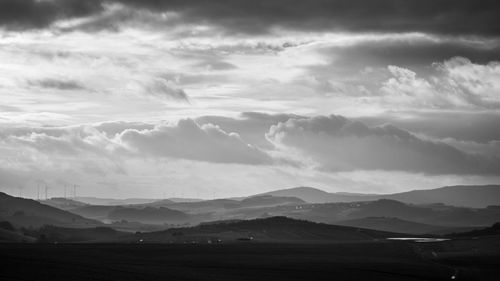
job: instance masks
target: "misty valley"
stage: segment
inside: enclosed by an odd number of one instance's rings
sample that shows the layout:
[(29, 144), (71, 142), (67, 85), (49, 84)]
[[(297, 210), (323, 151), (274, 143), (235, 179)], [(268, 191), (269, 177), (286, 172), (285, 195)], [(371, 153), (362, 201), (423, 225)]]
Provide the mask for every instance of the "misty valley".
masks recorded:
[[(311, 274), (315, 280), (330, 280), (332, 273), (348, 280), (371, 277), (382, 280), (495, 280), (500, 258), (500, 190), (498, 186), (450, 186), (431, 190), (419, 190), (396, 194), (376, 195), (328, 193), (318, 189), (303, 187), (281, 190), (239, 198), (203, 200), (199, 199), (129, 199), (125, 200), (94, 198), (52, 198), (39, 201), (0, 194), (0, 243), (1, 254), (9, 265), (0, 275), (0, 280), (12, 280), (27, 264), (36, 264), (31, 274), (42, 280), (63, 280), (70, 266), (82, 267), (78, 277), (72, 276), (73, 280), (107, 280), (108, 275), (117, 280), (156, 280), (162, 276), (179, 280), (247, 280), (258, 277), (261, 280), (302, 280)], [(15, 280), (31, 280), (29, 276)], [(473, 192), (474, 196), (462, 196)]]

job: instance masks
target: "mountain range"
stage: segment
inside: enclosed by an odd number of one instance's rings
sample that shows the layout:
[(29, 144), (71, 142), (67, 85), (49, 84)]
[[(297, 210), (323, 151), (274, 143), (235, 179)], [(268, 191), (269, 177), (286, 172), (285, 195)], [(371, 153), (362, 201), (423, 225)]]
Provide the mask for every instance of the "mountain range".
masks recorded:
[[(194, 226), (212, 221), (242, 221), (260, 219), (280, 216), (317, 223), (331, 224), (396, 233), (423, 234), (444, 234), (469, 231), (486, 227), (500, 221), (500, 197), (497, 196), (500, 186), (452, 186), (429, 190), (421, 190), (385, 195), (342, 193), (331, 193), (308, 187), (302, 187), (281, 190), (240, 198), (207, 200), (183, 199), (170, 200), (134, 199), (127, 200), (93, 199), (97, 203), (111, 203), (108, 205), (92, 204), (74, 199), (54, 198), (38, 202), (34, 200), (14, 197), (0, 192), (0, 221), (5, 221), (17, 228), (40, 228), (47, 225), (62, 228), (89, 228), (106, 226), (121, 231), (153, 231), (182, 226)], [(120, 201), (123, 205), (115, 205)]]
[(480, 208), (492, 205), (500, 205), (500, 185), (491, 185), (465, 186), (448, 186), (434, 189), (422, 190), (416, 190), (405, 192), (389, 194), (376, 194), (338, 193), (331, 193), (318, 189), (310, 187), (299, 187), (268, 192), (264, 195), (281, 196), (296, 197), (310, 203), (324, 203), (347, 202), (369, 201), (381, 199), (390, 199), (412, 204), (425, 204), (442, 203), (448, 205), (463, 207)]

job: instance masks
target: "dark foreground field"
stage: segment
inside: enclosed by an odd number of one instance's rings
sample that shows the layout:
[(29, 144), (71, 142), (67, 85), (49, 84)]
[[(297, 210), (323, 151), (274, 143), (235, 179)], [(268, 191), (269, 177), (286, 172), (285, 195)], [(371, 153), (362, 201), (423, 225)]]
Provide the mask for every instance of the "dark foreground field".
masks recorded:
[(309, 244), (269, 244), (249, 243), (217, 245), (111, 244), (0, 244), (0, 257), (1, 261), (0, 280), (35, 280), (39, 281), (102, 280), (134, 281), (163, 280), (499, 280), (500, 264), (498, 257), (475, 256), (454, 257), (447, 259), (428, 259), (415, 249), (415, 244), (396, 242), (360, 242), (352, 243), (313, 245)]

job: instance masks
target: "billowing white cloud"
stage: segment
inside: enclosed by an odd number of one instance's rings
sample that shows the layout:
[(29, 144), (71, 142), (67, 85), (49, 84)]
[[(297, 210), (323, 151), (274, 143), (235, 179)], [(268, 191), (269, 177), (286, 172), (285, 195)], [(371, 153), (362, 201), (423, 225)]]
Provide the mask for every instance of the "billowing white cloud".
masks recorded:
[(390, 65), (388, 68), (389, 72), (394, 76), (383, 83), (382, 92), (387, 95), (388, 102), (399, 105), (412, 104), (416, 106), (420, 105), (428, 108), (439, 107), (446, 107), (453, 106), (453, 102), (447, 97), (447, 93), (441, 93), (435, 89), (435, 88), (430, 82), (425, 79), (417, 77), (416, 73), (408, 69)]
[(159, 123), (155, 125), (134, 123), (110, 122), (94, 126), (88, 125), (83, 126), (52, 128), (12, 128), (0, 133), (0, 139), (6, 147), (29, 148), (37, 152), (56, 155), (71, 155), (75, 157), (91, 155), (110, 158), (119, 157), (160, 158), (175, 158), (220, 163), (261, 164), (272, 164), (272, 158), (265, 152), (244, 142), (237, 133), (227, 133), (215, 125), (211, 124), (198, 125), (193, 119), (182, 119), (176, 123)]
[(160, 124), (149, 130), (144, 130), (128, 129), (116, 136), (119, 142), (138, 154), (145, 156), (182, 158), (186, 159), (222, 163), (261, 164), (268, 164), (272, 163), (271, 158), (264, 152), (243, 142), (237, 133), (227, 133), (215, 125), (209, 124), (199, 125), (194, 121), (190, 119), (184, 119), (179, 121), (176, 125)]
[(118, 145), (114, 143), (111, 139), (107, 138), (104, 132), (101, 132), (92, 126), (87, 125), (82, 126), (43, 128), (31, 128), (27, 127), (21, 128), (9, 128), (0, 133), (0, 139), (3, 144), (13, 147), (24, 147), (31, 148), (39, 152), (58, 155), (72, 155), (77, 156), (81, 154), (88, 154), (104, 156), (109, 155), (109, 152), (117, 149)]
[(384, 82), (381, 91), (385, 96), (383, 97), (384, 101), (397, 107), (405, 107), (436, 109), (481, 109), (498, 108), (500, 104), (500, 65), (498, 62), (491, 62), (485, 65), (475, 64), (466, 58), (456, 57), (441, 63), (435, 63), (434, 66), (438, 72), (437, 75), (426, 78), (418, 77), (417, 73), (412, 70), (392, 65), (388, 66), (389, 71), (393, 77)]
[(472, 63), (469, 59), (461, 57), (456, 57), (437, 65), (437, 67), (445, 73), (446, 82), (455, 89), (462, 92), (470, 103), (486, 108), (496, 108), (500, 107), (500, 61), (493, 61), (487, 64), (480, 64)]

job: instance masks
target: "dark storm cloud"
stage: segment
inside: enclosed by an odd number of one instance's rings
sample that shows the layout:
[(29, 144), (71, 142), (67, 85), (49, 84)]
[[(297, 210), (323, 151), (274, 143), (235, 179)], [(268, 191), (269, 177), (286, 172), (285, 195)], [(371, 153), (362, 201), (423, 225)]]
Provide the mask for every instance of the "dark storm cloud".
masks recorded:
[(270, 140), (281, 146), (288, 147), (302, 151), (309, 157), (313, 158), (320, 164), (322, 169), (334, 171), (369, 170), (403, 171), (436, 175), (445, 174), (498, 175), (500, 170), (500, 158), (495, 155), (482, 155), (474, 153), (468, 153), (444, 142), (421, 138), (407, 131), (388, 124), (380, 126), (371, 127), (359, 121), (353, 121), (341, 116), (330, 115), (332, 116), (317, 116), (309, 118), (290, 119), (272, 126), (267, 135)]
[(195, 0), (126, 0), (104, 1), (93, 0), (89, 1), (67, 0), (42, 1), (28, 0), (0, 0), (0, 16), (2, 24), (32, 27), (42, 27), (59, 18), (78, 17), (100, 12), (103, 3), (118, 2), (136, 8), (148, 9), (155, 12), (174, 11), (182, 13), (187, 22), (210, 23), (221, 26), (231, 31), (247, 33), (264, 33), (275, 26), (304, 30), (323, 30), (393, 32), (410, 32), (415, 31), (445, 34), (500, 35), (498, 15), (500, 11), (500, 2), (493, 0), (478, 0), (474, 1), (458, 0), (445, 0), (427, 1), (411, 0), (407, 1), (393, 0), (368, 1), (362, 0), (312, 0), (308, 1), (288, 0), (258, 0), (254, 1), (240, 0), (215, 0), (211, 1)]
[(60, 19), (80, 17), (94, 14), (102, 11), (102, 1), (96, 0), (23, 0), (0, 0), (0, 26), (6, 26), (13, 29), (38, 28), (46, 27), (56, 20)]
[(225, 27), (248, 33), (256, 33), (265, 32), (269, 27), (278, 26), (309, 30), (320, 29), (330, 29), (360, 31), (392, 31), (396, 32), (407, 31), (419, 31), (435, 33), (496, 35), (500, 34), (498, 15), (500, 8), (500, 2), (492, 0), (467, 1), (463, 0), (446, 0), (426, 1), (412, 0), (408, 1), (392, 0), (367, 1), (363, 0), (314, 0), (310, 1), (266, 0), (249, 1), (243, 0), (217, 0), (213, 1), (191, 0), (164, 1), (158, 0), (122, 0), (121, 2), (140, 7), (155, 9), (180, 11), (193, 20), (200, 21), (209, 21)]
[[(353, 46), (343, 47), (332, 47), (321, 50), (321, 53), (334, 58), (331, 66), (311, 66), (312, 70), (317, 69), (319, 74), (332, 71), (351, 74), (354, 71), (361, 70), (368, 66), (373, 67), (385, 67), (388, 65), (395, 65), (420, 70), (424, 68), (431, 71), (433, 63), (445, 61), (453, 57), (464, 57), (477, 64), (486, 64), (492, 61), (496, 61), (500, 60), (500, 46), (498, 43), (489, 45), (484, 43), (479, 44), (456, 40), (442, 41), (438, 41), (427, 39), (408, 40), (400, 39), (396, 40), (376, 40), (364, 42)], [(335, 68), (334, 70), (330, 69), (324, 69), (331, 67)]]
[(452, 138), (461, 141), (470, 141), (478, 143), (486, 143), (494, 141), (500, 141), (500, 130), (498, 130), (500, 122), (500, 113), (496, 112), (481, 112), (477, 113), (471, 112), (389, 112), (380, 116), (356, 118), (356, 120), (361, 121), (370, 126), (379, 126), (386, 123), (390, 123), (394, 125), (412, 132), (429, 136), (440, 139)]

